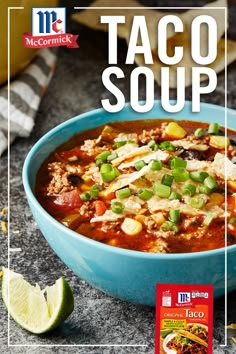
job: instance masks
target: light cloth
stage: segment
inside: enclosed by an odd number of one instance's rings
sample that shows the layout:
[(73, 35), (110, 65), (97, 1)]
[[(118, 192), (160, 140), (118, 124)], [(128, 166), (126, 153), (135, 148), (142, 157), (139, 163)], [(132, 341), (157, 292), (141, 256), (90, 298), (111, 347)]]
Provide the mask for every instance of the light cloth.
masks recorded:
[[(10, 84), (9, 100), (10, 104), (9, 108), (10, 130), (10, 141), (12, 142), (17, 136), (22, 137), (28, 137), (33, 129), (35, 118), (41, 99), (47, 88), (53, 74), (56, 62), (56, 53), (54, 49), (43, 48), (39, 51), (29, 66), (14, 79)], [(0, 157), (8, 145), (7, 143), (8, 129), (8, 88), (7, 85), (0, 88)]]

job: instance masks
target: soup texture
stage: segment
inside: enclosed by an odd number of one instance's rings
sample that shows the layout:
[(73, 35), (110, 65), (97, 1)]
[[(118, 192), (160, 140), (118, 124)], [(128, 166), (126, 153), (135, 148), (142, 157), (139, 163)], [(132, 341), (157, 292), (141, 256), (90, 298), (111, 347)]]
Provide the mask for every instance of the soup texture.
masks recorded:
[(216, 123), (209, 124), (200, 122), (156, 119), (121, 122), (117, 122), (77, 134), (50, 154), (38, 171), (36, 182), (36, 197), (49, 214), (67, 227), (91, 239), (113, 246), (138, 251), (156, 253), (176, 253), (204, 251), (224, 247), (226, 231), (228, 245), (236, 244), (236, 133), (230, 129), (225, 136), (225, 129)]

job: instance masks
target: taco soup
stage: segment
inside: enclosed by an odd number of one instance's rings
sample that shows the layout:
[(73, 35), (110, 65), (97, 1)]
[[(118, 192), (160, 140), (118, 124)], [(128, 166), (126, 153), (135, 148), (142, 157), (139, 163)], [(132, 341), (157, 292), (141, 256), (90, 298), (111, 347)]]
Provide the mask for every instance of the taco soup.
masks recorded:
[(228, 128), (226, 135), (224, 128), (215, 123), (210, 124), (192, 121), (179, 121), (163, 119), (153, 119), (111, 123), (76, 135), (52, 152), (39, 169), (36, 181), (36, 197), (44, 208), (58, 221), (76, 232), (92, 239), (109, 245), (138, 251), (156, 253), (176, 253), (205, 251), (225, 247), (225, 226), (227, 226), (227, 245), (236, 244), (236, 133)]

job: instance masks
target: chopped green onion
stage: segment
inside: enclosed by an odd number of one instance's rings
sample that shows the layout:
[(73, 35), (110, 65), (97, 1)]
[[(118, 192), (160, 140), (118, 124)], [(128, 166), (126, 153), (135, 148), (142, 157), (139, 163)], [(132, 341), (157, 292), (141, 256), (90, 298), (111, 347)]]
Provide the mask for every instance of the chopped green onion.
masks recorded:
[(180, 158), (176, 157), (175, 157), (171, 159), (170, 163), (170, 167), (171, 169), (180, 168), (186, 168), (187, 164), (187, 161), (184, 160)]
[(143, 200), (148, 200), (153, 196), (153, 192), (145, 188), (141, 188), (138, 192), (138, 197), (142, 199)]
[(173, 175), (176, 182), (184, 182), (188, 180), (189, 178), (189, 172), (184, 168), (183, 168), (179, 167), (181, 168), (176, 168), (172, 170), (172, 175)]
[(99, 194), (99, 190), (97, 189), (91, 189), (90, 191), (91, 197), (97, 197)]
[(205, 177), (204, 184), (204, 185), (210, 189), (212, 191), (216, 189), (218, 185), (214, 178), (213, 177), (209, 175), (206, 179)]
[(161, 183), (164, 185), (171, 187), (172, 183), (173, 183), (174, 177), (172, 175), (166, 174), (164, 175), (163, 175)]
[(91, 187), (91, 190), (96, 189), (98, 189), (100, 191), (104, 189), (102, 185), (101, 187), (101, 185), (97, 183), (95, 184)]
[(159, 149), (159, 145), (157, 144), (155, 144), (155, 146), (153, 148), (154, 151), (157, 151)]
[(159, 145), (161, 149), (171, 151), (175, 151), (175, 147), (174, 146), (171, 142), (167, 141), (163, 141), (165, 142), (161, 142), (160, 145)]
[(178, 209), (173, 209), (175, 210), (171, 210), (169, 214), (169, 220), (175, 223), (179, 222), (180, 220), (180, 210)]
[(201, 209), (205, 204), (205, 200), (202, 196), (198, 195), (196, 196), (192, 198), (191, 198), (190, 202), (190, 206), (194, 208)]
[(209, 213), (205, 218), (203, 222), (203, 225), (208, 226), (209, 226), (212, 221), (214, 218), (214, 216), (213, 215)]
[(113, 201), (111, 204), (111, 208), (113, 212), (117, 214), (121, 214), (123, 212), (124, 208), (125, 208), (123, 203), (117, 201)]
[(189, 184), (185, 186), (183, 190), (183, 194), (186, 195), (193, 196), (195, 194), (196, 190), (196, 186), (192, 184)]
[(219, 124), (217, 123), (212, 123), (209, 125), (208, 132), (210, 134), (218, 134), (219, 130)]
[(141, 161), (137, 161), (134, 165), (137, 171), (138, 169), (138, 171), (141, 170), (145, 165), (146, 167), (146, 164), (144, 160), (139, 160)]
[(98, 196), (100, 191), (104, 189), (103, 188), (100, 184), (95, 184), (91, 187), (90, 191), (91, 197), (96, 197)]
[(154, 194), (162, 198), (167, 198), (169, 197), (171, 192), (171, 188), (170, 187), (157, 182), (155, 182), (153, 186), (153, 188)]
[(235, 224), (236, 222), (236, 217), (231, 217), (229, 221), (230, 224)]
[(162, 165), (163, 166), (161, 161), (159, 160), (154, 160), (152, 161), (151, 170), (157, 171), (162, 169)]
[(180, 200), (181, 198), (181, 196), (178, 192), (172, 191), (169, 197), (170, 200), (176, 200), (176, 199)]
[(147, 143), (148, 147), (150, 147), (152, 150), (152, 147), (153, 149), (156, 144), (155, 140), (150, 140), (148, 144)]
[(103, 151), (103, 152), (96, 156), (96, 160), (103, 160), (101, 161), (106, 162), (107, 158), (110, 154), (110, 152), (108, 151)]
[(163, 231), (173, 231), (178, 232), (179, 230), (178, 226), (173, 222), (171, 221), (166, 221), (161, 225), (160, 229)]
[(152, 150), (157, 151), (159, 148), (158, 144), (154, 141), (156, 140), (151, 140), (148, 144), (148, 148), (149, 146)]
[(200, 138), (204, 136), (205, 132), (203, 128), (199, 128), (195, 130), (194, 135), (195, 137)]
[(89, 192), (85, 192), (81, 194), (80, 195), (80, 199), (83, 201), (89, 201), (91, 198), (91, 196)]
[(116, 191), (116, 197), (120, 199), (126, 198), (130, 196), (131, 195), (131, 191), (130, 188), (126, 187), (128, 188), (124, 188), (120, 190)]
[(124, 141), (117, 141), (113, 144), (112, 148), (115, 149), (117, 149), (123, 146), (128, 142)]
[(199, 193), (205, 194), (209, 194), (211, 191), (211, 189), (204, 185), (201, 185), (199, 188)]
[(113, 181), (116, 177), (120, 175), (120, 172), (119, 172), (116, 167), (115, 169), (112, 165), (108, 164), (103, 164), (101, 167), (100, 171), (103, 182), (109, 182)]
[(209, 174), (207, 172), (201, 171), (196, 171), (194, 172), (190, 172), (190, 174), (189, 175), (192, 180), (196, 182), (200, 182), (202, 183), (207, 176), (208, 178)]
[(96, 165), (102, 165), (103, 164), (103, 160), (99, 159), (96, 159)]
[(111, 172), (113, 170), (113, 166), (110, 164), (103, 164), (100, 169), (100, 172), (103, 173)]
[(111, 154), (107, 157), (107, 161), (109, 161), (109, 162), (117, 158), (118, 158), (118, 154), (117, 153), (113, 153)]

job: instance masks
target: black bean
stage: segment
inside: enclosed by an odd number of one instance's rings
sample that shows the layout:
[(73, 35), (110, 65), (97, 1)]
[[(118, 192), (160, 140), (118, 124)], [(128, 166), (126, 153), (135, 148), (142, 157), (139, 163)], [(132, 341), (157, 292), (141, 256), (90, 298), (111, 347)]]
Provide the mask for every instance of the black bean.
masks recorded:
[(232, 139), (230, 139), (230, 143), (232, 146), (236, 146), (236, 141)]
[(220, 130), (219, 131), (217, 135), (224, 136), (225, 134), (225, 132)]
[(185, 150), (179, 155), (184, 159), (191, 160), (196, 159), (201, 160), (205, 160), (206, 158), (204, 152), (195, 150)]
[(79, 175), (71, 174), (72, 175), (68, 176), (68, 180), (72, 183), (73, 186), (76, 186), (80, 183), (82, 183), (82, 179)]

